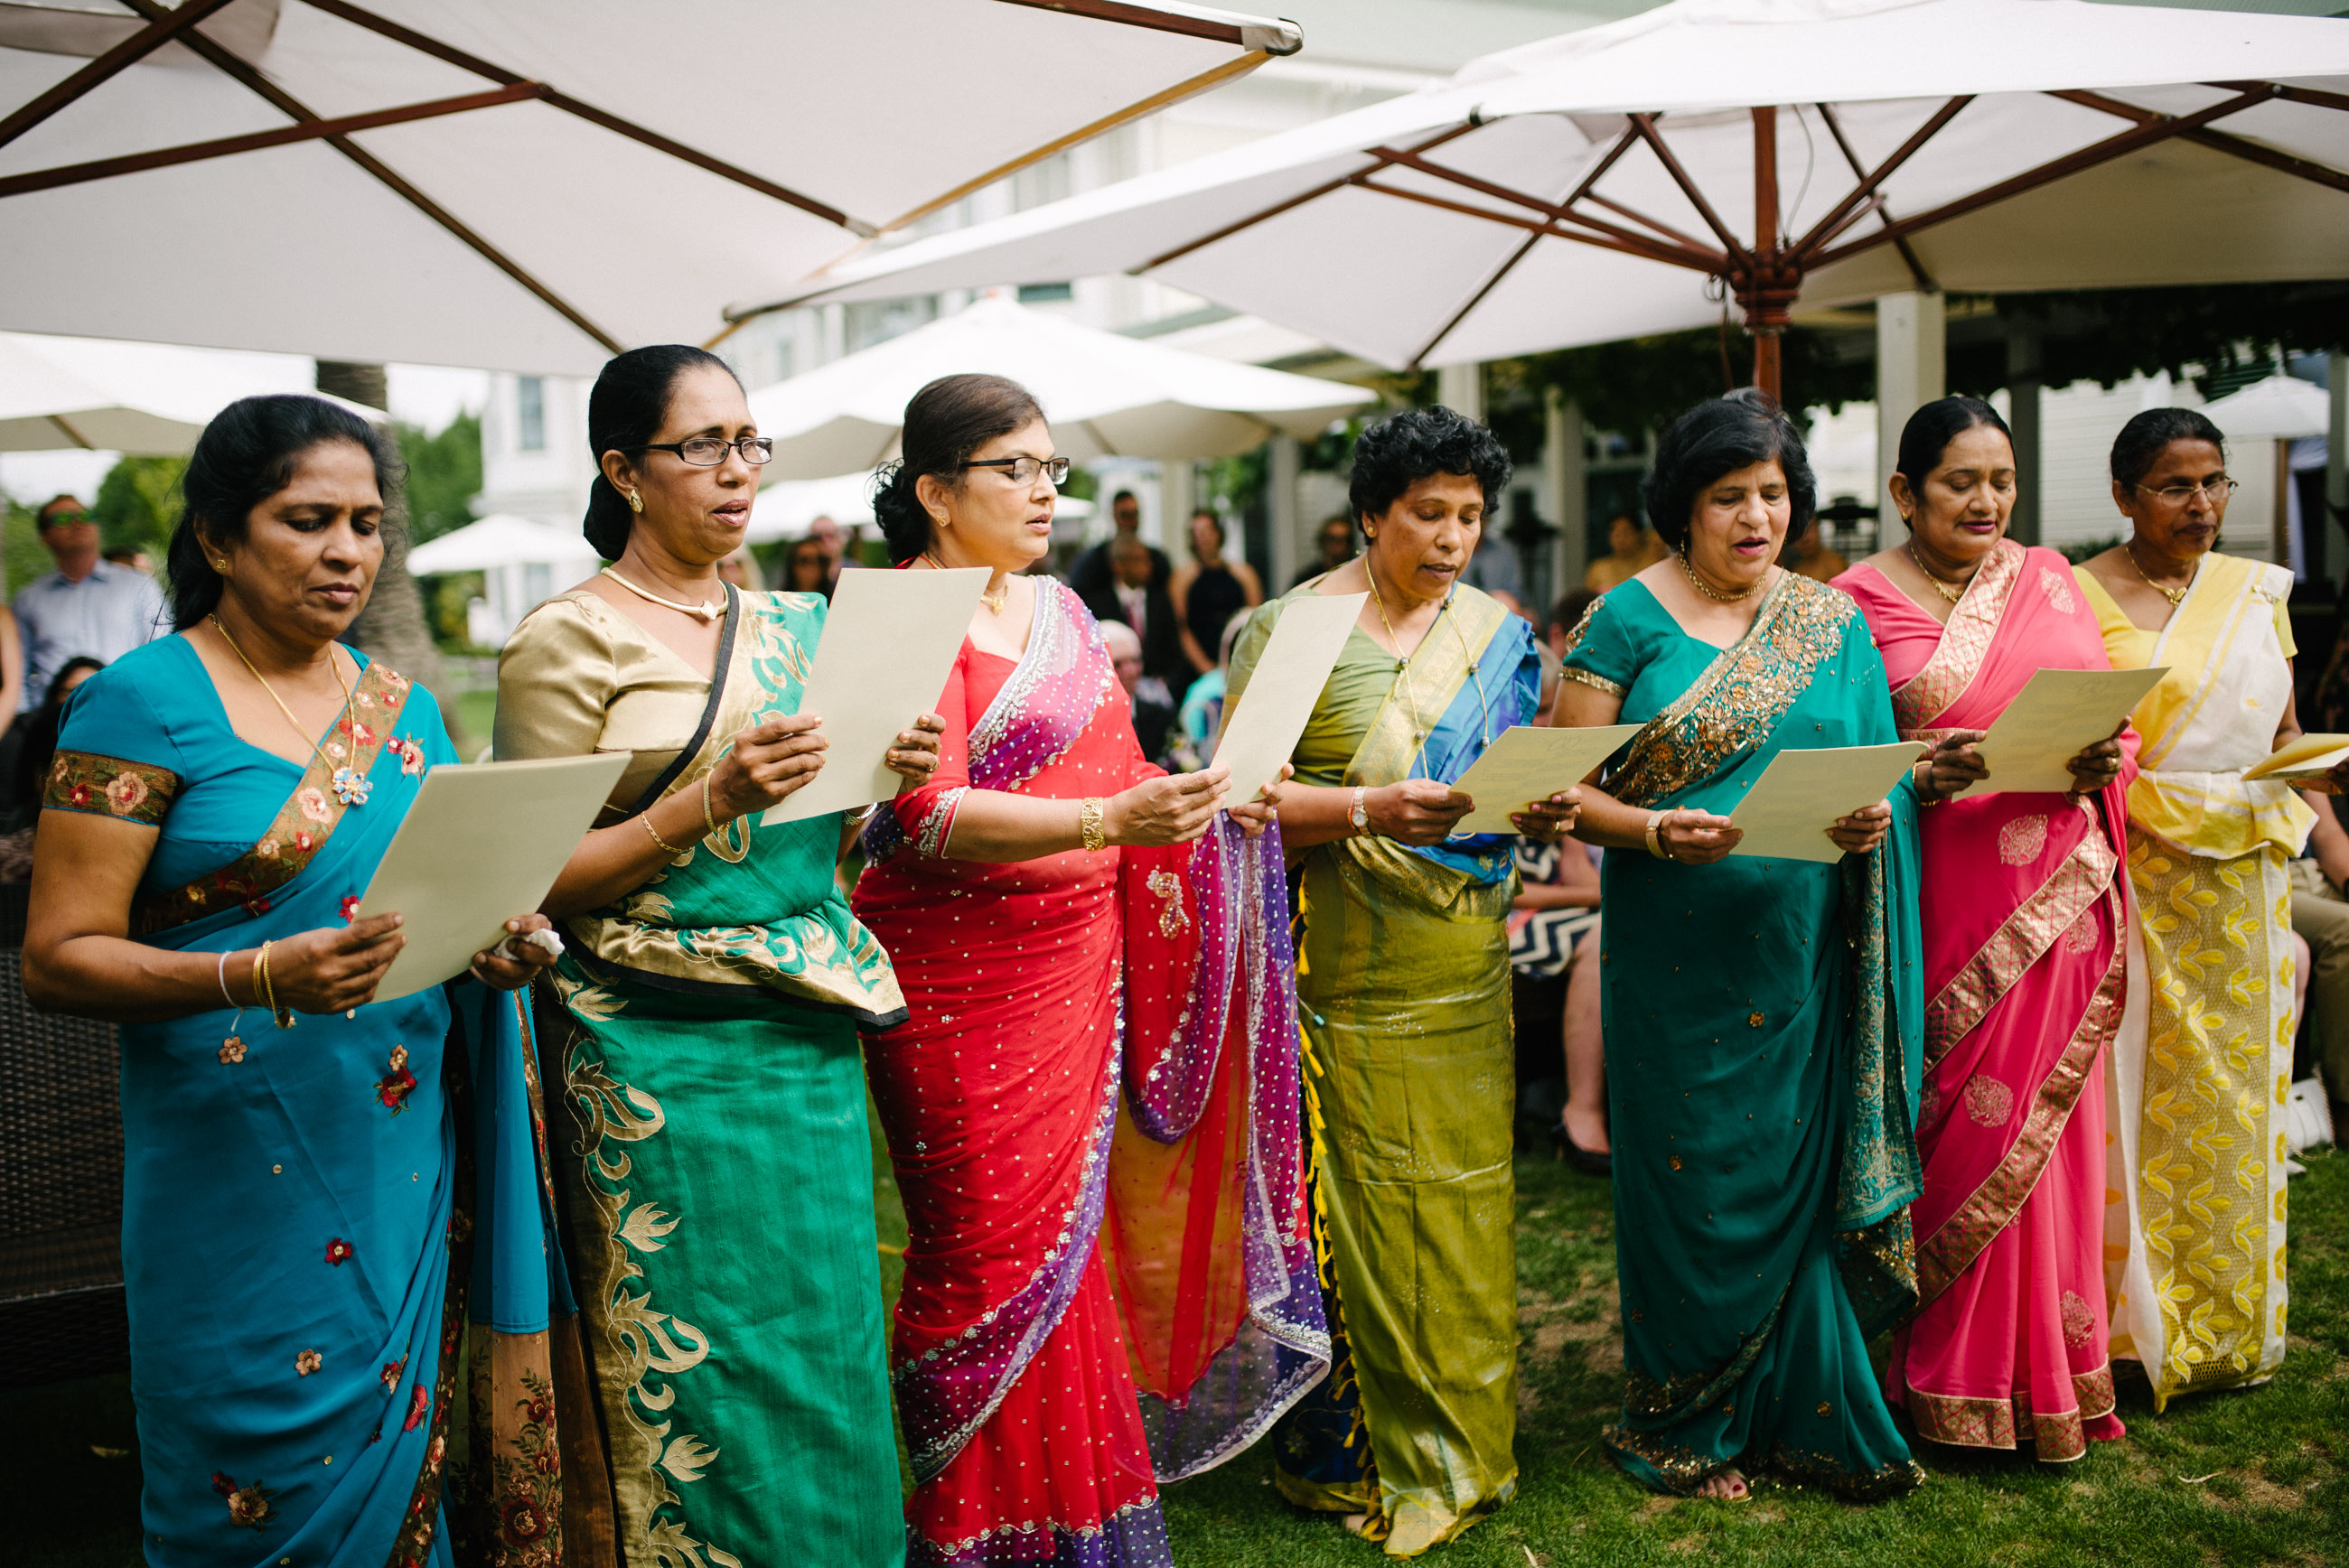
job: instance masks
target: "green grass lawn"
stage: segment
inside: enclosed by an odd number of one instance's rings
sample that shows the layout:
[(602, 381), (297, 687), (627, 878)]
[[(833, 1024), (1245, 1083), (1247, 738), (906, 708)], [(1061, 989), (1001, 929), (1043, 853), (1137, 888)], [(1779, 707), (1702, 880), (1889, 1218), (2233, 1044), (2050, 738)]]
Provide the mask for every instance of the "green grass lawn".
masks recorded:
[[(2349, 1562), (2349, 1157), (2320, 1151), (2292, 1186), (2292, 1336), (2287, 1365), (2267, 1387), (2181, 1400), (2156, 1418), (2140, 1382), (2120, 1387), (2127, 1441), (2095, 1446), (2073, 1466), (2042, 1468), (2027, 1458), (1925, 1449), (1926, 1487), (1898, 1502), (1855, 1508), (1819, 1494), (1764, 1485), (1744, 1505), (1660, 1499), (1637, 1489), (1605, 1460), (1596, 1440), (1621, 1395), (1610, 1213), (1606, 1186), (1543, 1159), (1519, 1161), (1519, 1249), (1523, 1365), (1517, 1501), (1426, 1561), (1451, 1568), (1547, 1568), (1553, 1564), (1916, 1564), (1920, 1568), (2054, 1568), (2073, 1563), (2190, 1568)], [(13, 1474), (21, 1501), (0, 1559), (35, 1568), (128, 1568), (137, 1562), (137, 1463), (127, 1379), (115, 1377), (0, 1396), (0, 1473)], [(1276, 1497), (1263, 1445), (1217, 1470), (1168, 1489), (1164, 1505), (1176, 1557), (1185, 1568), (1372, 1568), (1383, 1556), (1327, 1519), (1301, 1515)], [(883, 1161), (874, 1181), (885, 1244), (902, 1245), (904, 1222)], [(900, 1268), (885, 1253), (884, 1285), (894, 1294)]]

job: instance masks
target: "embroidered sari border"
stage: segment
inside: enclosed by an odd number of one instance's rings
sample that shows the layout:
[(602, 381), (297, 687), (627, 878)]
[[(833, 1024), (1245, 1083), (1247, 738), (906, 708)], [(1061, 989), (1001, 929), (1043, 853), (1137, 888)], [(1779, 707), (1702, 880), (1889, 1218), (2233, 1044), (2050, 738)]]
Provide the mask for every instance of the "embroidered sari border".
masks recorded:
[(2094, 905), (2112, 882), (2121, 858), (2102, 831), (2102, 819), (2083, 802), (2078, 809), (2090, 813), (2090, 830), (2055, 871), (2001, 923), (1927, 1005), (1924, 1021), (1924, 1062), (1929, 1071), (1987, 1016), (1992, 1006), (2018, 983), (2053, 944)]
[(144, 826), (160, 827), (181, 787), (180, 776), (167, 769), (98, 753), (61, 750), (57, 753), (41, 803), (42, 809), (107, 817)]
[[(1381, 785), (1409, 777), (1429, 738), (1434, 734), (1496, 634), (1503, 629), (1508, 613), (1480, 591), (1464, 585), (1454, 588), (1452, 600), (1397, 674), (1346, 769), (1347, 785)], [(1441, 619), (1448, 614), (1454, 634), (1446, 637)]]
[(2026, 1430), (2041, 1461), (2058, 1462), (2079, 1459), (2086, 1450), (2085, 1422), (2112, 1415), (2116, 1403), (2109, 1363), (2088, 1373), (2070, 1375), (2075, 1408), (2069, 1411), (2035, 1412), (2027, 1391), (2019, 1391), (2010, 1398), (1942, 1395), (1907, 1386), (1904, 1398), (1919, 1435), (1945, 1446), (2012, 1450)]
[(1909, 680), (1891, 691), (1896, 723), (1905, 739), (1949, 708), (1979, 676), (2020, 578), (2025, 551), (2012, 541), (2001, 540), (1982, 562), (1955, 605), (1932, 655)]

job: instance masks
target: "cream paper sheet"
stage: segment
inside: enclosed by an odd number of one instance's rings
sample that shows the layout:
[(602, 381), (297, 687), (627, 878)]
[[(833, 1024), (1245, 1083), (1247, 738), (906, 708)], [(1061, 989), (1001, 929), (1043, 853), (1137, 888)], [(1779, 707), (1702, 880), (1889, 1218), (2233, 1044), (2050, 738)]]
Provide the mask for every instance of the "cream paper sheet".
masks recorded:
[(1557, 791), (1578, 784), (1642, 727), (1636, 724), (1557, 729), (1519, 725), (1502, 732), (1452, 788), (1473, 798), (1477, 805), (1454, 827), (1454, 838), (1484, 833), (1513, 834), (1517, 830), (1508, 816)]
[(1251, 801), (1291, 757), (1368, 594), (1299, 597), (1284, 607), (1235, 711), (1227, 715), (1212, 764), (1230, 769), (1226, 804)]
[(2321, 778), (2344, 760), (2349, 760), (2349, 734), (2305, 734), (2274, 751), (2269, 758), (2244, 771), (2245, 780), (2272, 779), (2287, 782)]
[(361, 900), (357, 918), (392, 913), (403, 914), (406, 944), (375, 992), (378, 1002), (403, 997), (464, 973), (476, 953), (496, 946), (505, 937), (504, 922), (539, 908), (631, 758), (623, 751), (579, 757), (434, 766), (427, 774)]
[(989, 575), (988, 568), (845, 572), (839, 578), (797, 712), (820, 714), (828, 745), (823, 766), (812, 781), (765, 811), (761, 820), (768, 826), (862, 807), (895, 796), (902, 779), (887, 769), (885, 756), (898, 736), (940, 699)]
[(1837, 820), (1883, 800), (1926, 748), (1907, 741), (1869, 747), (1783, 750), (1775, 756), (1730, 818), (1744, 835), (1732, 854), (1834, 862), (1845, 854), (1826, 834)]
[(2075, 782), (2066, 764), (2085, 748), (2112, 736), (2144, 696), (2157, 686), (2169, 666), (2120, 670), (2040, 669), (2011, 701), (1976, 748), (1991, 776), (1963, 792), (1973, 797), (2000, 792), (2066, 792)]

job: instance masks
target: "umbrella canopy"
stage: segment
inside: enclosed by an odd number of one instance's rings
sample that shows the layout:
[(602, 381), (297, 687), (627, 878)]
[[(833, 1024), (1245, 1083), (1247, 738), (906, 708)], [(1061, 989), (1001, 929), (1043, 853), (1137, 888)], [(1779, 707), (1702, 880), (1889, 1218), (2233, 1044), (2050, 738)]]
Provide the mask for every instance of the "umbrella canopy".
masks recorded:
[[(746, 530), (746, 542), (758, 545), (806, 537), (814, 520), (826, 515), (844, 528), (873, 525), (876, 520), (871, 498), (875, 475), (868, 471), (810, 480), (786, 480), (765, 486), (755, 497), (751, 520)], [(1057, 499), (1054, 511), (1055, 521), (1090, 519), (1095, 508), (1092, 502), (1065, 494)]]
[(751, 395), (750, 407), (761, 432), (777, 441), (768, 473), (778, 479), (812, 478), (874, 467), (895, 456), (903, 411), (915, 392), (937, 377), (964, 372), (995, 373), (1022, 383), (1037, 397), (1052, 424), (1059, 454), (1081, 459), (1109, 456), (1194, 459), (1243, 453), (1278, 431), (1309, 438), (1377, 396), (1366, 388), (1216, 359), (1096, 329), (992, 296), (955, 314)]
[[(214, 381), (167, 388), (160, 398), (127, 390), (124, 378), (76, 350), (88, 346), (64, 342), (46, 349), (34, 341), (0, 333), (0, 451), (94, 450), (141, 455), (182, 456), (189, 453), (220, 401)], [(378, 425), (388, 420), (384, 411), (304, 387), (267, 385), (278, 378), (264, 374), (259, 379), (268, 390), (295, 390), (335, 403)]]
[(903, 227), (1017, 169), (1301, 46), (1296, 28), (1171, 0), (858, 0), (853, 5), (692, 0), (649, 7), (625, 0), (125, 0), (119, 15), (56, 4), (0, 5), (0, 211), (15, 242), (0, 251), (0, 325), (16, 329), (585, 376), (626, 345), (701, 340), (864, 237)]
[(1797, 296), (1826, 304), (1925, 287), (1984, 292), (2337, 277), (2349, 234), (2349, 21), (2035, 0), (1679, 0), (1641, 15), (1475, 60), (1446, 84), (995, 222), (838, 266), (809, 297), (862, 298), (1136, 271), (1393, 367), (1460, 363), (1713, 324), (1734, 300), (1755, 335), (1757, 380), (1775, 390), (1777, 337)]
[(594, 572), (598, 559), (576, 530), (565, 530), (509, 514), (493, 514), (409, 550), (406, 559), (407, 571), (417, 576), (488, 570), (509, 565), (547, 564), (577, 566), (583, 575)]
[(2230, 438), (2293, 440), (2326, 435), (2331, 402), (2325, 390), (2299, 378), (2277, 374), (2207, 404), (2199, 410)]

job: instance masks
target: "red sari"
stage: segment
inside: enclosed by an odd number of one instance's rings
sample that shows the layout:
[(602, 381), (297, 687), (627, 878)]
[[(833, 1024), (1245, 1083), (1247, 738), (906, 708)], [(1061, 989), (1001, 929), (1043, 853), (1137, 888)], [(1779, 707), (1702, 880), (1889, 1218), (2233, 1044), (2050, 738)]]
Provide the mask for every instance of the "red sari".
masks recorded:
[[(2138, 740), (2127, 729), (2120, 778), (2093, 797), (1975, 791), (1920, 811), (1927, 1074), (1918, 1118), (1925, 1190), (1913, 1209), (1921, 1306), (1897, 1336), (1886, 1376), (1888, 1398), (1908, 1406), (1920, 1435), (1950, 1445), (2008, 1449), (2030, 1440), (2042, 1461), (2078, 1459), (2088, 1439), (2117, 1439), (2101, 1253), (2105, 1179), (2103, 1058), (2120, 1021), (2126, 992), (2125, 799)], [(1901, 737), (1930, 741), (1950, 729), (1987, 729), (2039, 668), (2110, 668), (2095, 616), (2058, 552), (2001, 541), (1941, 625), (1871, 566), (1856, 566), (1834, 581), (1858, 602), (1886, 665)]]
[(1156, 1485), (1237, 1453), (1323, 1375), (1329, 1351), (1304, 1210), (1292, 975), (1277, 828), (1251, 841), (1224, 816), (1200, 843), (1157, 851), (1075, 851), (1001, 866), (943, 859), (955, 813), (972, 787), (1065, 799), (1113, 794), (1159, 771), (1145, 762), (1092, 618), (1065, 587), (1043, 578), (1029, 648), (1017, 663), (966, 645), (938, 709), (947, 722), (938, 772), (874, 820), (854, 908), (890, 952), (910, 1013), (905, 1025), (868, 1039), (868, 1072), (908, 1215), (909, 1237), (892, 1371), (918, 1489), (907, 1505), (910, 1563), (1169, 1563)]

